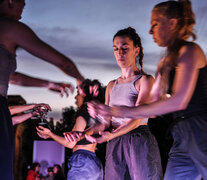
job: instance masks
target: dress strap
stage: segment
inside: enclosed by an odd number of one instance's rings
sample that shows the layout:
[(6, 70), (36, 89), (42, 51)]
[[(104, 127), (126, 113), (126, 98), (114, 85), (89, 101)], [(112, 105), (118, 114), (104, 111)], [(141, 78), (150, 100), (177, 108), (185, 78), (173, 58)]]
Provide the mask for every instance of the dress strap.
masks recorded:
[(132, 84), (133, 84), (144, 75), (142, 74), (138, 74), (134, 79), (132, 82)]

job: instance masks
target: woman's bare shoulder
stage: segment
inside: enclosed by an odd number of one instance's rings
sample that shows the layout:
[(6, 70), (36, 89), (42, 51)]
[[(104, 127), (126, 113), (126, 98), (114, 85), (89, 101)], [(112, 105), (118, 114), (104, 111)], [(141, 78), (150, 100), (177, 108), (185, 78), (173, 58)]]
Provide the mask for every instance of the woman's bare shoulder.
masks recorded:
[(141, 78), (140, 80), (144, 82), (149, 82), (154, 81), (154, 77), (152, 75), (148, 74), (144, 74)]
[(182, 46), (179, 52), (179, 58), (178, 63), (185, 63), (189, 65), (189, 66), (193, 65), (195, 67), (201, 68), (205, 66), (206, 66), (206, 58), (204, 53), (200, 46), (196, 43), (192, 42), (186, 42), (185, 45)]
[(108, 83), (107, 87), (109, 87), (109, 88), (113, 87), (116, 80), (115, 78), (114, 80), (112, 80)]

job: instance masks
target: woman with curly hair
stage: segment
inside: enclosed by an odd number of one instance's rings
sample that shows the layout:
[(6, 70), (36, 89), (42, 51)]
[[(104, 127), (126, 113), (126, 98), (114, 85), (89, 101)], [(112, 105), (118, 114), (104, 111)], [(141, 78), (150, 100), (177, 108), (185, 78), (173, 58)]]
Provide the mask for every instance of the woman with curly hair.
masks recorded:
[(97, 143), (92, 143), (83, 138), (77, 140), (77, 137), (79, 137), (80, 133), (83, 134), (84, 130), (88, 129), (95, 123), (94, 119), (90, 118), (90, 117), (87, 111), (87, 107), (86, 103), (92, 100), (98, 101), (100, 102), (104, 102), (104, 89), (101, 84), (98, 80), (92, 80), (87, 79), (82, 82), (82, 84), (77, 87), (77, 94), (75, 97), (77, 106), (79, 108), (75, 116), (76, 121), (74, 126), (71, 132), (64, 133), (66, 138), (56, 135), (48, 129), (41, 126), (37, 127), (38, 135), (43, 138), (51, 138), (60, 144), (68, 148), (73, 149), (73, 153), (68, 162), (68, 168), (69, 168), (67, 176), (67, 180), (103, 180), (103, 170), (102, 165), (95, 153)]

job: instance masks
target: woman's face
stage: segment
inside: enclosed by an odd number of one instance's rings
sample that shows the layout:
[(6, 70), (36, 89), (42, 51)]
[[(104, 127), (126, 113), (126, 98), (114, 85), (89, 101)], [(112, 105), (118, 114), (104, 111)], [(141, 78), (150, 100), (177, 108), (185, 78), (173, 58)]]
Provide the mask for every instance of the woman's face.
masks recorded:
[(131, 38), (124, 36), (118, 36), (114, 38), (113, 45), (114, 55), (118, 65), (120, 68), (124, 68), (136, 66), (136, 64), (135, 59), (137, 55), (138, 57), (139, 51), (139, 47), (135, 47), (132, 40), (129, 39)]
[(53, 173), (56, 174), (58, 173), (58, 169), (55, 165), (53, 168)]
[(170, 29), (170, 20), (163, 16), (158, 12), (157, 11), (153, 11), (152, 13), (151, 20), (151, 27), (149, 33), (153, 36), (154, 42), (158, 44), (158, 46), (165, 47), (167, 47), (169, 44), (172, 33)]
[(82, 92), (80, 88), (78, 88), (77, 91), (77, 95), (75, 97), (76, 102), (75, 102), (78, 107), (81, 107), (83, 105), (84, 101), (84, 97), (83, 93), (80, 92)]
[(35, 168), (35, 172), (39, 172), (40, 166), (38, 164)]

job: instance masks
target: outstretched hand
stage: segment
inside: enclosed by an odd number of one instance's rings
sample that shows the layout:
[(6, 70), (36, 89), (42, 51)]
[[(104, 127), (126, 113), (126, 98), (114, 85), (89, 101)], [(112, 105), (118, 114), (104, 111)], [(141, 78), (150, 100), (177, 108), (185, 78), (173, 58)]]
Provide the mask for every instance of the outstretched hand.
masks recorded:
[(63, 97), (65, 93), (66, 97), (70, 96), (69, 95), (69, 93), (73, 93), (74, 91), (74, 86), (71, 84), (67, 83), (63, 83), (49, 82), (48, 87), (49, 90), (60, 93), (61, 97)]

